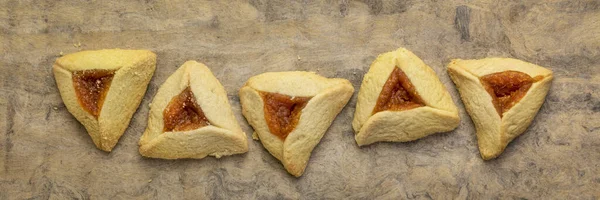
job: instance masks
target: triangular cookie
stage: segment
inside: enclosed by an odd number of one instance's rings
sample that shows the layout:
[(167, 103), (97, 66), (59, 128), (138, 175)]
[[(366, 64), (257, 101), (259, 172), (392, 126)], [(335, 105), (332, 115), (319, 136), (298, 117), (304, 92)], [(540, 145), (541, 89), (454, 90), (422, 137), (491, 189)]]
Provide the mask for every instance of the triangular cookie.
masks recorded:
[(549, 89), (552, 78), (552, 71), (533, 64), (510, 58), (487, 58), (479, 60), (452, 60), (448, 66), (448, 71), (458, 90), (467, 111), (474, 122), (481, 156), (485, 160), (496, 158), (503, 152), (508, 143), (527, 129), (541, 106)]
[(110, 152), (116, 144), (128, 126), (132, 116), (138, 107), (145, 93), (148, 84), (155, 70), (156, 64), (156, 54), (146, 50), (133, 50), (111, 49), (109, 50), (86, 51), (70, 54), (58, 58), (53, 66), (54, 75), (63, 101), (70, 113), (85, 126), (94, 143), (99, 149)]
[(366, 145), (381, 141), (396, 142), (403, 142), (415, 140), (439, 132), (444, 132), (452, 130), (458, 126), (460, 121), (457, 109), (445, 87), (440, 81), (433, 70), (414, 54), (408, 50), (402, 48), (395, 51), (382, 54), (373, 62), (368, 72), (364, 77), (358, 96), (358, 100), (352, 125), (357, 134), (355, 138), (359, 146)]
[(266, 149), (275, 157), (280, 160), (288, 172), (297, 177), (303, 174), (313, 149), (319, 142), (332, 122), (348, 101), (354, 90), (349, 80), (333, 78), (329, 79), (310, 72), (297, 72), (273, 72), (261, 74), (250, 78), (240, 90), (239, 94), (244, 116), (255, 131), (253, 137), (260, 140)]
[(187, 61), (167, 79), (159, 89), (150, 106), (148, 125), (139, 142), (139, 151), (143, 156), (148, 157), (168, 159), (193, 158), (199, 159), (208, 156), (214, 156), (218, 158), (222, 156), (244, 153), (248, 151), (247, 137), (240, 127), (233, 114), (225, 89), (204, 64), (193, 61)]

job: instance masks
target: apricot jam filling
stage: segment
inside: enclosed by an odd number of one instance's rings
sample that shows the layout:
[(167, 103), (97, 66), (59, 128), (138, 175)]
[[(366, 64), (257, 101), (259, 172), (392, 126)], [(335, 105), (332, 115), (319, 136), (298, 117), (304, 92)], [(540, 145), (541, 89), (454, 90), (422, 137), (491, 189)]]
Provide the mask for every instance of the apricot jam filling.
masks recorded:
[(397, 111), (407, 110), (423, 106), (425, 105), (423, 101), (406, 75), (402, 70), (397, 67), (394, 68), (388, 79), (384, 85), (373, 110), (372, 114), (379, 112), (388, 110)]
[(82, 108), (97, 119), (100, 113), (106, 96), (113, 78), (115, 71), (113, 70), (84, 70), (82, 71), (74, 71), (72, 75), (73, 84), (78, 101)]
[(199, 105), (197, 104), (196, 99), (189, 86), (178, 95), (173, 97), (163, 112), (164, 126), (164, 132), (179, 131), (185, 131), (197, 129), (204, 126), (211, 125)]
[(283, 140), (288, 136), (290, 132), (294, 130), (300, 118), (302, 109), (303, 109), (311, 98), (312, 97), (293, 97), (286, 95), (275, 93), (263, 92), (259, 92), (264, 102), (264, 111), (265, 119), (269, 128), (270, 132), (278, 137)]
[(492, 102), (501, 118), (504, 112), (506, 112), (522, 99), (526, 94), (534, 82), (541, 80), (543, 76), (537, 76), (533, 78), (527, 74), (516, 71), (506, 71), (494, 73), (480, 77), (480, 80), (486, 90), (492, 98)]

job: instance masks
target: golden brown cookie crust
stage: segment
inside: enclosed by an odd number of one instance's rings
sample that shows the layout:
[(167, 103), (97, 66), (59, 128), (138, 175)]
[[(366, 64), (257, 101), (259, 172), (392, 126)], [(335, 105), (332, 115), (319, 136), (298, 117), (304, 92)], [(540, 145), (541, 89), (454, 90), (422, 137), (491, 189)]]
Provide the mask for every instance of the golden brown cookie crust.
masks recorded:
[[(244, 153), (248, 151), (248, 147), (246, 135), (242, 130), (234, 116), (225, 89), (208, 68), (204, 64), (193, 61), (187, 61), (168, 78), (158, 90), (151, 104), (147, 127), (139, 142), (141, 154), (146, 157), (169, 159), (191, 158), (200, 159), (210, 155), (218, 158), (222, 156)], [(187, 97), (193, 98), (194, 106), (199, 109), (191, 109), (186, 112), (197, 112), (199, 118), (201, 108), (202, 117), (209, 121), (201, 126), (194, 126), (180, 130), (174, 129), (165, 129), (165, 125), (169, 125), (165, 120), (165, 110), (174, 98), (186, 93), (186, 89), (190, 91)]]
[[(155, 70), (156, 64), (156, 55), (150, 51), (142, 50), (105, 49), (107, 50), (87, 51), (83, 51), (66, 55), (57, 59), (53, 67), (54, 74), (62, 99), (70, 113), (79, 121), (83, 124), (94, 143), (101, 150), (110, 152), (117, 143), (119, 139), (128, 127), (131, 118), (133, 114), (137, 109), (145, 93), (148, 84)], [(81, 72), (88, 72), (96, 70), (111, 72), (111, 78), (110, 85), (106, 85), (106, 93), (102, 94), (102, 103), (96, 105), (100, 107), (91, 110), (82, 106), (75, 87), (73, 76)], [(98, 103), (96, 98), (92, 103)]]
[[(458, 111), (450, 95), (433, 70), (414, 54), (406, 49), (401, 48), (395, 51), (382, 54), (373, 62), (369, 70), (365, 75), (359, 92), (357, 104), (352, 125), (356, 133), (355, 139), (359, 147), (381, 141), (396, 142), (412, 141), (438, 132), (444, 132), (452, 130), (458, 126), (460, 120), (458, 115)], [(401, 71), (408, 80), (399, 81), (410, 97), (404, 97), (406, 101), (410, 100), (412, 105), (409, 109), (387, 110), (375, 112), (381, 93), (386, 92), (386, 84), (394, 75), (395, 71)]]
[[(254, 129), (256, 138), (260, 138), (261, 143), (273, 156), (280, 160), (288, 172), (297, 177), (302, 175), (308, 163), (312, 151), (319, 142), (337, 115), (346, 104), (352, 95), (354, 90), (350, 82), (344, 79), (326, 78), (311, 72), (270, 72), (251, 77), (239, 91), (243, 114)], [(275, 93), (292, 97), (310, 97), (303, 109), (296, 126), (287, 136), (284, 140), (271, 132), (265, 118), (264, 103), (261, 92)]]
[[(475, 125), (479, 148), (481, 156), (484, 160), (493, 159), (500, 155), (511, 141), (519, 135), (523, 133), (531, 123), (543, 103), (553, 78), (552, 71), (542, 67), (516, 59), (506, 58), (487, 58), (478, 60), (464, 60), (456, 59), (451, 61), (448, 65), (448, 71), (450, 76), (458, 89), (459, 93), (467, 111)], [(494, 100), (481, 81), (481, 77), (496, 73), (508, 72), (506, 71), (514, 71), (525, 74), (534, 79), (534, 81), (524, 95), (517, 103), (511, 106), (508, 110), (502, 111), (502, 115), (499, 115), (498, 110), (494, 104)]]

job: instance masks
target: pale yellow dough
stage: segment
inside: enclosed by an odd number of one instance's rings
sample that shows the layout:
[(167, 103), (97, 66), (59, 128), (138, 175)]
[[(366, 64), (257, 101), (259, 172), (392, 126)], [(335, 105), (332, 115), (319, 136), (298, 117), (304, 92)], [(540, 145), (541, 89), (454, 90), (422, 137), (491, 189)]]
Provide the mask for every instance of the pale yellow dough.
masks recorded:
[[(243, 114), (255, 131), (254, 136), (258, 136), (266, 149), (275, 157), (280, 160), (287, 171), (297, 177), (302, 175), (306, 167), (313, 149), (319, 142), (337, 115), (346, 104), (354, 92), (354, 88), (348, 80), (333, 78), (329, 79), (310, 72), (270, 72), (251, 77), (239, 91), (240, 100), (242, 105)], [(312, 97), (303, 109), (299, 120), (294, 130), (283, 140), (271, 133), (265, 119), (263, 99), (258, 92), (266, 92), (282, 94), (294, 97)]]
[[(84, 51), (66, 55), (57, 59), (53, 67), (54, 75), (63, 101), (69, 111), (76, 119), (82, 123), (88, 132), (97, 148), (105, 151), (110, 152), (117, 143), (119, 139), (127, 128), (133, 114), (138, 107), (145, 93), (148, 84), (156, 68), (156, 55), (150, 51), (144, 50), (132, 50), (111, 49), (107, 50)], [(83, 109), (79, 103), (73, 83), (72, 75), (73, 71), (92, 70), (96, 69), (116, 70), (111, 83), (100, 112), (98, 118), (95, 117)]]
[[(543, 103), (553, 78), (552, 71), (536, 65), (515, 59), (507, 58), (487, 58), (479, 60), (464, 60), (456, 59), (451, 61), (448, 65), (448, 72), (458, 89), (466, 109), (475, 125), (479, 148), (481, 156), (484, 160), (488, 160), (498, 157), (512, 140), (524, 132), (531, 123)], [(486, 75), (498, 72), (503, 72), (509, 70), (522, 72), (532, 77), (540, 76), (544, 78), (536, 82), (531, 86), (526, 94), (520, 101), (507, 111), (500, 117), (492, 102), (492, 97), (484, 88), (479, 78)]]
[[(204, 64), (193, 61), (187, 61), (167, 79), (159, 89), (150, 106), (148, 125), (139, 142), (141, 156), (168, 159), (191, 158), (199, 159), (208, 156), (214, 156), (218, 158), (222, 156), (244, 153), (248, 151), (247, 137), (240, 127), (234, 116), (224, 88), (208, 68)], [(173, 97), (180, 94), (186, 87), (190, 87), (198, 104), (211, 124), (193, 130), (173, 132), (164, 132), (164, 123), (163, 112)]]
[[(460, 121), (457, 108), (452, 100), (450, 95), (433, 70), (414, 54), (408, 50), (401, 48), (395, 51), (382, 54), (373, 62), (368, 72), (364, 77), (358, 96), (358, 100), (352, 125), (356, 133), (355, 138), (358, 145), (362, 146), (381, 141), (394, 142), (404, 142), (418, 139), (434, 133), (450, 131), (456, 128)], [(392, 72), (396, 67), (400, 68), (406, 75), (424, 102), (425, 106), (402, 111), (383, 111), (372, 114), (383, 87)]]

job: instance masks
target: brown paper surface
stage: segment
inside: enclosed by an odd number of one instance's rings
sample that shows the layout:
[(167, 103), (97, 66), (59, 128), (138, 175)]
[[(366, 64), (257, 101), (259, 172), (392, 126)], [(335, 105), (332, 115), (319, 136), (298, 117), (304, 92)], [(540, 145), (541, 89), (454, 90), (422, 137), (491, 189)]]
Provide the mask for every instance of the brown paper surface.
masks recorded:
[[(321, 199), (486, 199), (496, 197), (503, 199), (600, 199), (600, 49), (600, 3), (594, 0), (506, 1), (380, 1), (264, 1), (34, 1), (0, 0), (0, 199)], [(299, 179), (289, 175), (278, 161), (266, 151), (258, 141), (251, 140), (252, 129), (241, 115), (238, 90), (249, 77), (268, 71), (307, 70), (326, 76), (350, 79), (358, 92), (362, 77), (378, 54), (394, 50), (402, 46), (412, 51), (432, 67), (451, 94), (460, 111), (461, 125), (452, 132), (437, 134), (409, 143), (380, 143), (360, 148), (355, 143), (351, 123), (356, 102), (356, 94), (340, 114), (314, 151), (304, 175)], [(229, 157), (174, 161), (141, 158), (137, 143), (147, 123), (148, 105), (165, 79), (187, 60), (196, 60), (206, 64), (225, 87), (237, 118), (249, 140), (249, 153)], [(62, 54), (105, 48), (150, 49), (158, 55), (157, 69), (143, 100), (130, 125), (111, 154), (97, 150), (83, 127), (66, 109), (59, 95), (51, 69), (52, 63)], [(444, 67), (452, 58), (477, 59), (486, 57), (511, 57), (538, 64), (554, 71), (554, 82), (543, 106), (529, 129), (511, 143), (498, 159), (484, 162), (479, 156), (474, 127)]]

